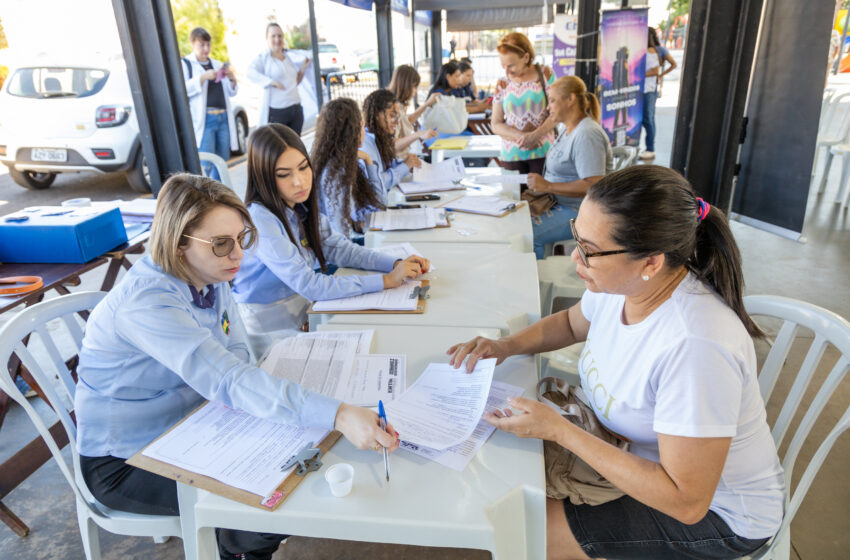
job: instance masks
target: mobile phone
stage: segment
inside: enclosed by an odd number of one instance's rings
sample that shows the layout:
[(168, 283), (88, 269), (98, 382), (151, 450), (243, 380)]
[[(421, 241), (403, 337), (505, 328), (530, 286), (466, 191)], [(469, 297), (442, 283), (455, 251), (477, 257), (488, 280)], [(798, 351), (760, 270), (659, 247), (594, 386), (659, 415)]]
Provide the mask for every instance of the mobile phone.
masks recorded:
[(412, 209), (421, 208), (421, 205), (411, 205), (401, 204), (397, 204), (392, 206), (388, 206), (388, 209)]
[(412, 202), (431, 201), (440, 200), (439, 195), (431, 194), (421, 194), (417, 195), (408, 195), (404, 197), (407, 202)]

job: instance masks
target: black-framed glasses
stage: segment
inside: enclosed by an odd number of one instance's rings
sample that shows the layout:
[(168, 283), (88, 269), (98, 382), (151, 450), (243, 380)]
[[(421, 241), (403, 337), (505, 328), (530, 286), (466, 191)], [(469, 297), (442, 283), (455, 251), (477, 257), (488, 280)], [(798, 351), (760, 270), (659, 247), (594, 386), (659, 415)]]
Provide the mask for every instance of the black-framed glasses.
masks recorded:
[(236, 239), (232, 237), (214, 237), (208, 240), (202, 239), (185, 234), (183, 236), (197, 241), (210, 244), (213, 254), (218, 257), (227, 257), (234, 249), (237, 241), (243, 250), (251, 247), (254, 243), (256, 239), (256, 230), (253, 228), (247, 228), (238, 235)]
[(588, 259), (594, 257), (628, 253), (628, 250), (623, 249), (619, 250), (592, 252), (586, 250), (576, 232), (574, 224), (576, 219), (570, 219), (570, 226), (573, 237), (575, 239), (577, 248), (582, 262), (585, 267), (589, 267)]

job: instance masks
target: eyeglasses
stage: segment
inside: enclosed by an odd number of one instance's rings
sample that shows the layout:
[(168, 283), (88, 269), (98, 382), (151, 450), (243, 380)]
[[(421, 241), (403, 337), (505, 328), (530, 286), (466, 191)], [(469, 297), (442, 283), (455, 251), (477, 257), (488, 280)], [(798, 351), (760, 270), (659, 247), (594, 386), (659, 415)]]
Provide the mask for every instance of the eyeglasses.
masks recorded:
[(628, 250), (623, 249), (621, 250), (617, 250), (593, 252), (588, 252), (582, 244), (581, 241), (576, 232), (575, 225), (575, 219), (570, 219), (570, 226), (573, 237), (575, 239), (577, 248), (582, 262), (585, 267), (589, 267), (588, 259), (592, 257), (604, 256), (617, 254), (628, 253)]
[(231, 254), (235, 247), (237, 241), (243, 250), (251, 247), (254, 243), (256, 239), (256, 230), (253, 228), (247, 228), (238, 235), (236, 239), (232, 237), (214, 237), (208, 240), (202, 239), (184, 234), (183, 236), (197, 241), (207, 243), (211, 245), (211, 249), (214, 255), (218, 257), (225, 257)]

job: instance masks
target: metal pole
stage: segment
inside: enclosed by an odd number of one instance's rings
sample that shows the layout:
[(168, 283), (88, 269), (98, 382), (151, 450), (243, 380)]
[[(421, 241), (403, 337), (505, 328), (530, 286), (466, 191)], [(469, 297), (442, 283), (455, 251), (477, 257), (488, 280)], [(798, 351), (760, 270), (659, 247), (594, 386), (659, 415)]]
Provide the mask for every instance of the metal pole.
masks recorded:
[(308, 0), (311, 41), (313, 59), (312, 64), (313, 68), (316, 94), (317, 108), (321, 110), (323, 103), (323, 94), (320, 65), (319, 61), (318, 38), (315, 13), (314, 4), (314, 0)]

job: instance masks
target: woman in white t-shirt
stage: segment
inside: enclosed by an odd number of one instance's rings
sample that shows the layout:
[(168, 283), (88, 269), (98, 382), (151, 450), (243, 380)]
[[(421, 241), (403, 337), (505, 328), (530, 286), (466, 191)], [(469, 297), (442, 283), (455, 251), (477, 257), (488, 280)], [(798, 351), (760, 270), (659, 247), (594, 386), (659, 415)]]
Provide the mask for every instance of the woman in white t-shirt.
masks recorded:
[(266, 37), (269, 48), (257, 56), (251, 64), (248, 71), (248, 79), (264, 88), (263, 98), (258, 120), (258, 127), (273, 122), (291, 127), (300, 136), (304, 120), (303, 108), (297, 88), (302, 80), (311, 61), (308, 57), (298, 68), (284, 49), (284, 35), (280, 26), (275, 22), (267, 24)]
[(533, 437), (553, 441), (576, 454), (626, 495), (595, 507), (551, 499), (547, 501), (547, 558), (736, 558), (756, 550), (778, 531), (783, 514), (784, 478), (758, 389), (756, 360), (752, 337), (762, 334), (743, 308), (741, 258), (723, 213), (697, 197), (689, 183), (675, 171), (657, 166), (635, 166), (606, 176), (591, 186), (571, 227), (578, 244), (571, 257), (587, 288), (582, 300), (571, 309), (552, 315), (511, 336), (494, 341), (480, 337), (449, 349), (452, 364), (458, 368), (465, 358), (470, 371), (478, 359), (549, 351), (585, 341), (579, 364), (582, 391), (603, 426), (631, 441), (629, 451), (622, 451), (570, 423), (545, 404), (522, 398), (508, 400), (511, 407), (525, 414), (487, 414), (489, 423), (522, 437)]
[(651, 28), (648, 35), (648, 46), (645, 58), (645, 78), (643, 92), (643, 104), (642, 123), (645, 133), (645, 149), (640, 155), (640, 159), (655, 159), (655, 108), (658, 96), (658, 80), (661, 73), (661, 60), (660, 55), (656, 49), (658, 45), (657, 38)]

